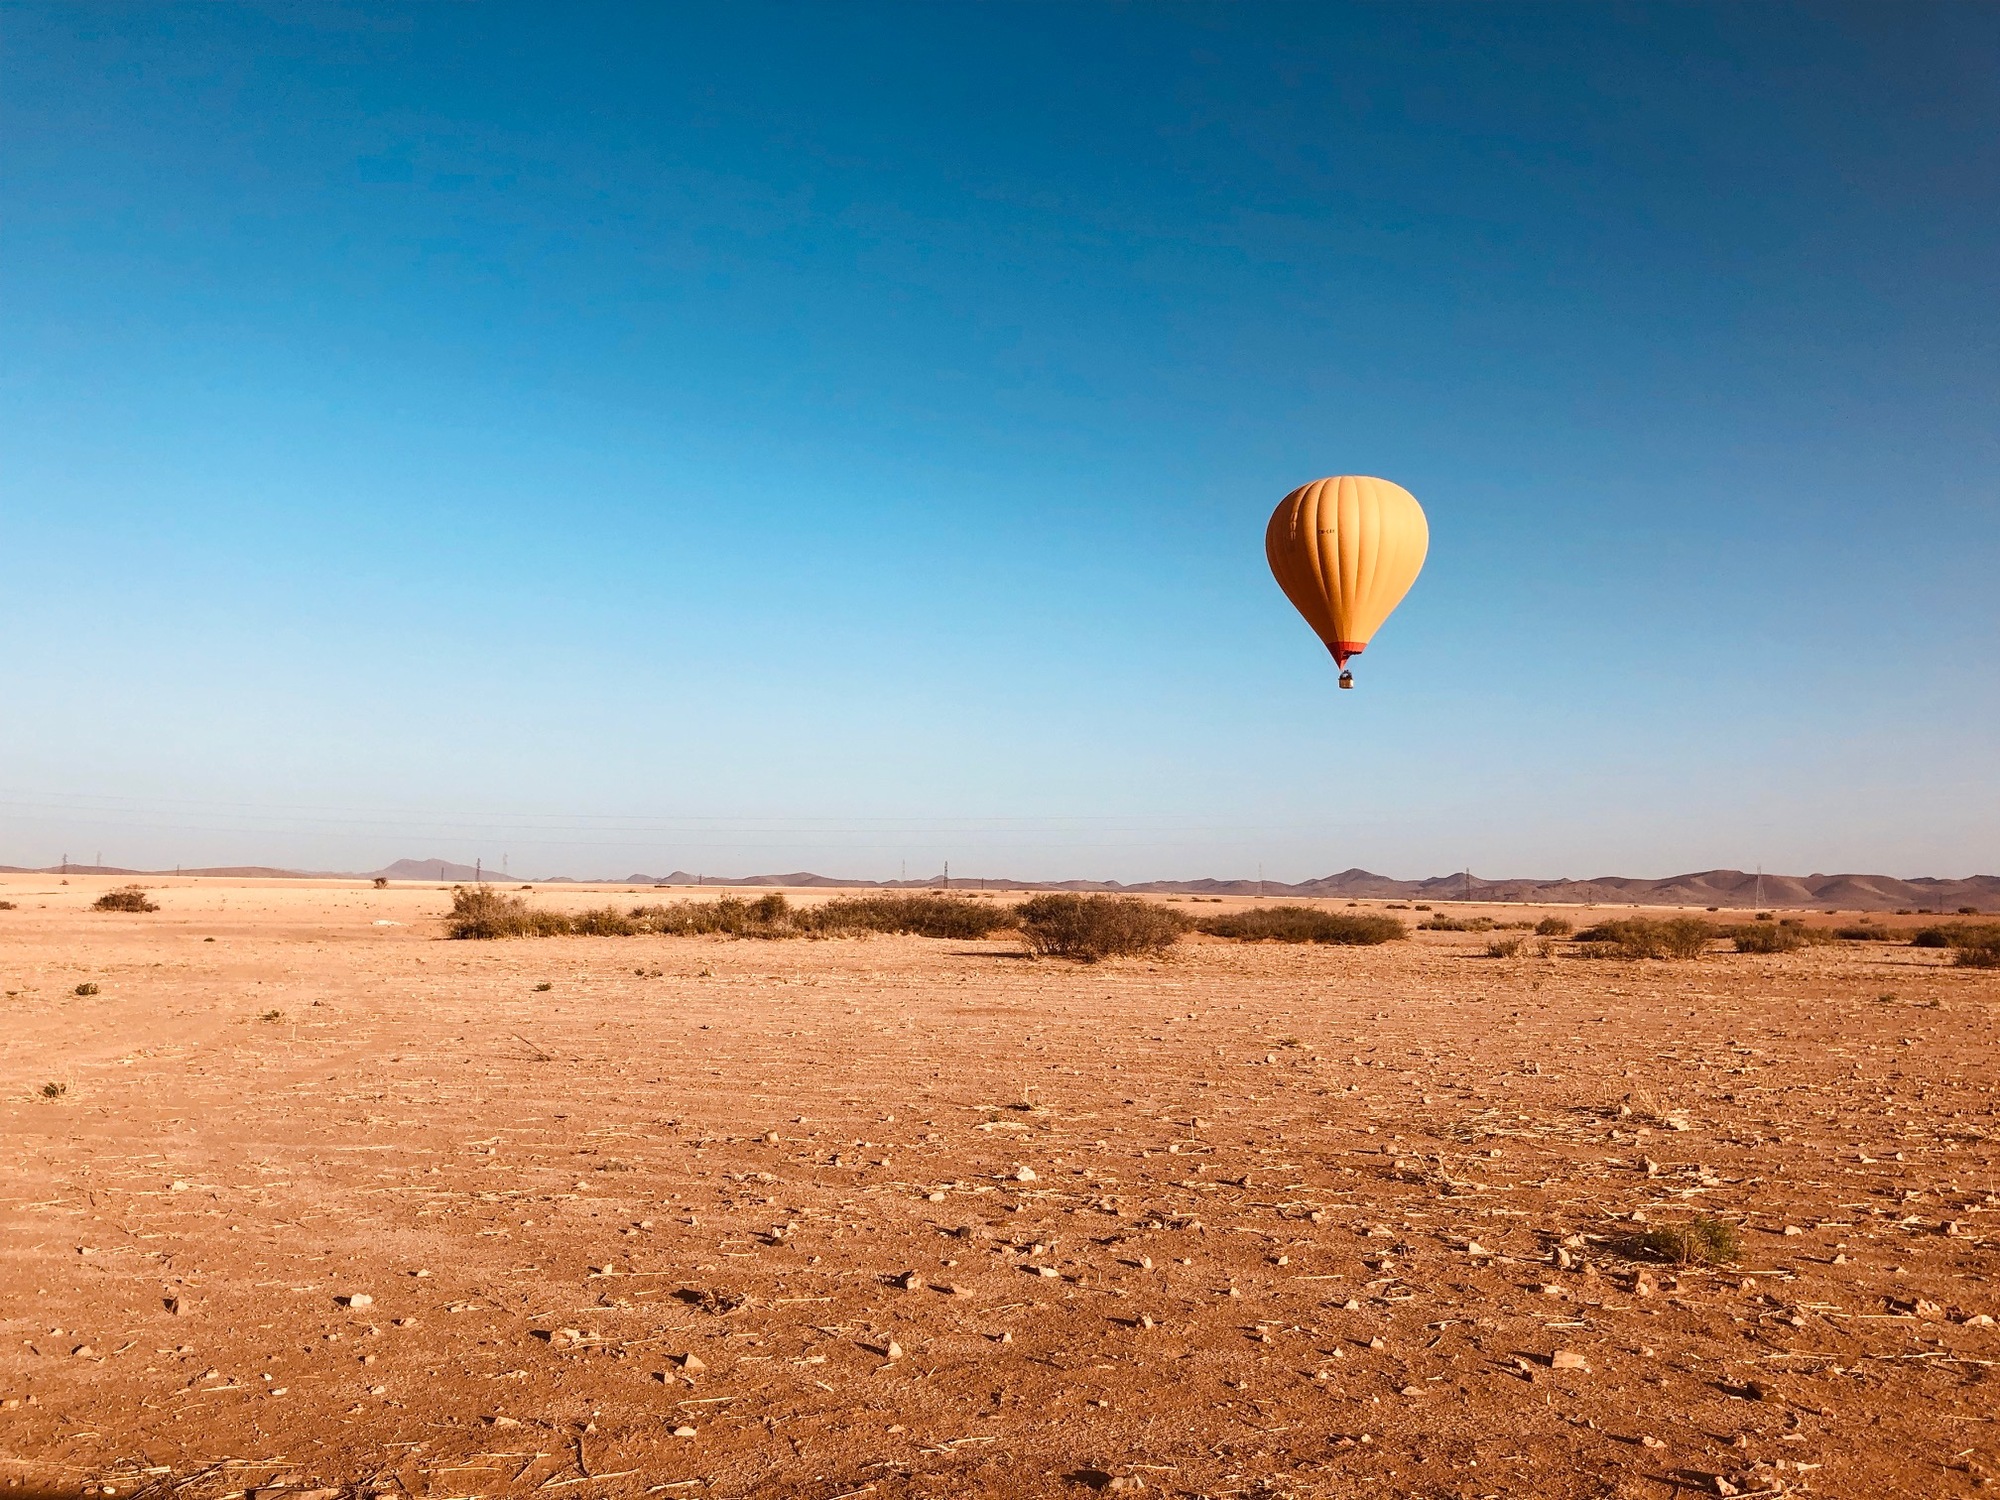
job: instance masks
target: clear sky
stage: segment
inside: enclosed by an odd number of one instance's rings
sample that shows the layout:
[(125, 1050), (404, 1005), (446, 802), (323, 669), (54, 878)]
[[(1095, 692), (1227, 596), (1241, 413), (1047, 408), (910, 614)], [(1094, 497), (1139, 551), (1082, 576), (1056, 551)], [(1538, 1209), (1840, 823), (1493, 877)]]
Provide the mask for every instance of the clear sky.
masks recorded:
[[(379, 864), (400, 855), (508, 861), (513, 874), (771, 870), (1118, 878), (1266, 874), (1656, 875), (1716, 866), (1948, 875), (2000, 871), (2000, 17), (1993, 5), (842, 5), (7, 5), (0, 30), (0, 862)], [(1430, 513), (1429, 566), (1339, 694), (1330, 661), (1265, 572), (1262, 525), (1292, 485), (1341, 471), (1394, 478)]]

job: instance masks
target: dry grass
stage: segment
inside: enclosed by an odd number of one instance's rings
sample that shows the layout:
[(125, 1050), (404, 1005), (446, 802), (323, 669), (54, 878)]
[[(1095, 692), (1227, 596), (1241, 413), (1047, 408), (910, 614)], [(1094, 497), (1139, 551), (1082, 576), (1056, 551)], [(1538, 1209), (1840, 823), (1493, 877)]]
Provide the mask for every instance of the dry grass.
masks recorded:
[(1103, 895), (1052, 894), (1034, 897), (1017, 908), (1024, 942), (1032, 953), (1092, 963), (1108, 957), (1156, 954), (1166, 951), (1193, 925), (1186, 915), (1138, 898)]
[(1541, 937), (1569, 937), (1573, 931), (1573, 924), (1566, 918), (1551, 916), (1543, 918), (1535, 924), (1534, 931)]
[(1239, 940), (1369, 946), (1407, 938), (1407, 930), (1398, 919), (1382, 915), (1335, 913), (1304, 906), (1256, 907), (1201, 919), (1194, 924), (1203, 934)]
[(1520, 956), (1526, 947), (1526, 939), (1518, 935), (1490, 940), (1486, 949), (1487, 956), (1497, 958), (1512, 958)]
[(1733, 1225), (1713, 1218), (1702, 1217), (1685, 1224), (1652, 1226), (1633, 1236), (1626, 1246), (1627, 1254), (1683, 1264), (1711, 1265), (1733, 1262), (1740, 1253), (1739, 1237)]

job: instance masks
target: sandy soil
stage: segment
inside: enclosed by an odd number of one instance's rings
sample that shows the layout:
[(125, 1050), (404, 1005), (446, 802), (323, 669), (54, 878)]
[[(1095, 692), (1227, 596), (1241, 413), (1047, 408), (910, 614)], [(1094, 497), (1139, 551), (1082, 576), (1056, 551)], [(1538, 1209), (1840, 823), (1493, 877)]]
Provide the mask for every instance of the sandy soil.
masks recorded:
[[(1994, 1031), (2000, 978), (1906, 946), (1871, 944), (1667, 964), (1484, 956), (1484, 937), (1436, 932), (1377, 950), (1188, 943), (1169, 961), (1084, 967), (1022, 959), (1008, 941), (440, 940), (438, 888), (158, 880), (155, 915), (89, 913), (106, 880), (0, 879), (0, 1147), (0, 1482), (19, 1495), (462, 1495), (936, 1497), (1089, 1494), (1489, 1497), (1942, 1496), (2000, 1484)], [(1741, 1226), (1735, 1265), (1685, 1269), (1627, 1258), (1632, 1235), (1701, 1213)]]

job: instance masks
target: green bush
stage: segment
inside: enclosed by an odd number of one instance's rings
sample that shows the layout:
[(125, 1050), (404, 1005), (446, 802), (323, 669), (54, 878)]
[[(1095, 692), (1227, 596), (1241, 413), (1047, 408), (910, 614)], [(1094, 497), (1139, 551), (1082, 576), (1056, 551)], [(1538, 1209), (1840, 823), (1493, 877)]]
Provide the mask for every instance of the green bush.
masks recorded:
[(1548, 916), (1535, 923), (1534, 931), (1539, 935), (1546, 937), (1567, 937), (1573, 932), (1573, 925), (1568, 919), (1555, 916)]
[(965, 897), (931, 893), (913, 893), (839, 897), (795, 914), (794, 922), (813, 933), (830, 935), (860, 932), (894, 933), (963, 940), (984, 938), (1019, 924), (1015, 907)]
[(1405, 938), (1408, 932), (1398, 919), (1384, 915), (1337, 913), (1301, 906), (1274, 906), (1253, 908), (1204, 918), (1195, 923), (1198, 930), (1208, 935), (1245, 941), (1308, 942), (1343, 945), (1375, 945)]
[(1587, 956), (1633, 959), (1684, 959), (1700, 956), (1715, 933), (1710, 924), (1699, 918), (1681, 917), (1664, 921), (1636, 918), (1610, 920), (1595, 925), (1576, 935)]
[(1065, 957), (1088, 963), (1115, 956), (1164, 953), (1192, 924), (1184, 914), (1139, 898), (1094, 894), (1089, 896), (1065, 893), (1036, 896), (1017, 908), (1024, 942), (1037, 955)]

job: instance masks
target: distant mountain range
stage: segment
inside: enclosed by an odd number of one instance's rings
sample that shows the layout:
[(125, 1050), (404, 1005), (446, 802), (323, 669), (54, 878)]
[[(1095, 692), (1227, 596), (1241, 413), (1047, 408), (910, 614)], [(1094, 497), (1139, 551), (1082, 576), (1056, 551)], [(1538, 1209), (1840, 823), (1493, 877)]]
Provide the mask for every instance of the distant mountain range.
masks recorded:
[[(1457, 874), (1402, 881), (1356, 868), (1299, 883), (1214, 878), (1125, 884), (1113, 881), (1036, 882), (990, 878), (955, 879), (951, 888), (962, 890), (1073, 891), (1322, 898), (1711, 907), (1722, 909), (1832, 909), (1850, 911), (2000, 909), (2000, 876), (1901, 879), (1880, 875), (1846, 874), (1793, 876), (1714, 870), (1656, 879), (1605, 876), (1586, 879), (1495, 879)], [(186, 868), (174, 871), (149, 871), (75, 864), (34, 869), (0, 865), (8, 873), (351, 879), (448, 882), (520, 880), (484, 867), (436, 859), (401, 859), (379, 870), (360, 873), (297, 871), (258, 866)], [(676, 870), (662, 876), (635, 873), (623, 878), (583, 882), (563, 875), (525, 883), (559, 883), (786, 888), (940, 889), (942, 878), (884, 881), (836, 878), (805, 872), (725, 878)]]

